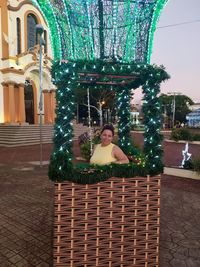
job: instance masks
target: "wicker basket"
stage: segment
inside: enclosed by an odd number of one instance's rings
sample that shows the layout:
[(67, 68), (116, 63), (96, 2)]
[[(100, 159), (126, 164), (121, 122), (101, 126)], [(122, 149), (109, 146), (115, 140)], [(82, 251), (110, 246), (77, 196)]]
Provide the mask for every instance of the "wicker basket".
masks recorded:
[(55, 183), (55, 207), (54, 240), (54, 266), (73, 267), (129, 267), (133, 266), (142, 267), (158, 267), (158, 261), (159, 232), (160, 200), (160, 176), (152, 177), (146, 177), (122, 178), (111, 178), (107, 181), (91, 185), (82, 185), (69, 182)]

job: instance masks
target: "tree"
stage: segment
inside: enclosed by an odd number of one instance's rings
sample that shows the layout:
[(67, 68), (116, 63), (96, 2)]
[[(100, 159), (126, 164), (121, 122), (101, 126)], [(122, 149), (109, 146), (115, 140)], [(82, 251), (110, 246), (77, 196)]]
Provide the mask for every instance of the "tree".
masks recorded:
[(173, 111), (174, 105), (174, 96), (175, 98), (175, 120), (175, 124), (178, 123), (185, 123), (186, 121), (186, 116), (190, 111), (189, 106), (193, 104), (194, 103), (192, 100), (192, 99), (185, 95), (171, 95), (161, 94), (160, 98), (162, 110), (162, 114), (164, 114), (165, 118), (165, 123), (166, 123), (170, 126), (172, 126)]
[[(104, 111), (109, 111), (109, 114), (114, 117), (116, 112), (115, 107), (115, 92), (109, 88), (102, 89), (96, 88), (92, 89), (90, 89), (90, 105), (94, 105), (98, 110), (101, 104)], [(79, 117), (83, 117), (87, 118), (88, 117), (87, 100), (87, 90), (84, 88), (79, 88), (76, 92), (76, 102), (79, 106)], [(92, 108), (91, 109), (91, 117), (97, 121), (99, 121), (99, 115), (96, 109)]]

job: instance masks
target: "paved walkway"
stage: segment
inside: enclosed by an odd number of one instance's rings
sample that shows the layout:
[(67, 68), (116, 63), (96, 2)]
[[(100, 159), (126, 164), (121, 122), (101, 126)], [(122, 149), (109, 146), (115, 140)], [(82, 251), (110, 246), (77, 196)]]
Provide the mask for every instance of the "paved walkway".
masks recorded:
[(160, 267), (200, 267), (200, 181), (166, 176), (162, 176), (161, 205), (161, 227), (160, 250)]
[(1, 183), (0, 188), (0, 266), (3, 267), (12, 266), (25, 267), (34, 266), (41, 267), (52, 266), (52, 240), (53, 218), (53, 183), (48, 180), (47, 173), (47, 167), (40, 169), (40, 167), (33, 167), (28, 164), (11, 164), (7, 165), (1, 165), (0, 170)]
[[(53, 183), (48, 180), (47, 173), (48, 169), (46, 165), (41, 168), (28, 162), (39, 160), (39, 146), (26, 147), (7, 149), (0, 148), (0, 178), (1, 183), (0, 188), (0, 267), (14, 266), (23, 267), (35, 266), (40, 267), (52, 266), (52, 240), (53, 218)], [(162, 181), (161, 204), (161, 235), (160, 258), (160, 267), (200, 267), (200, 261), (200, 182), (196, 181), (173, 177), (163, 176)], [(43, 160), (48, 161), (52, 145), (44, 145)]]

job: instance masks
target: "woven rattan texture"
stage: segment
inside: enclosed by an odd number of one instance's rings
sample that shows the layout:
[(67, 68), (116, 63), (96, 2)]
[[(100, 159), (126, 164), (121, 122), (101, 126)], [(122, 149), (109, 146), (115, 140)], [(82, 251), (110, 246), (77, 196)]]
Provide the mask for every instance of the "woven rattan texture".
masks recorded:
[(120, 178), (111, 178), (107, 181), (91, 185), (82, 185), (69, 182), (55, 183), (55, 211), (54, 234), (54, 267), (93, 267), (97, 266), (102, 267), (129, 267), (133, 266), (140, 267), (158, 267), (158, 261), (159, 230), (160, 200), (160, 176), (153, 177), (149, 177)]

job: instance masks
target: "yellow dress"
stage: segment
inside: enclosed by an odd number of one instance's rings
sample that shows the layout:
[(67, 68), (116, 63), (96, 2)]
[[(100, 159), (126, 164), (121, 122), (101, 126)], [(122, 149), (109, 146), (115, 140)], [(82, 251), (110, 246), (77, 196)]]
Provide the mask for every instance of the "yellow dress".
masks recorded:
[(94, 164), (103, 165), (109, 164), (118, 160), (112, 156), (112, 150), (115, 145), (111, 143), (110, 144), (106, 146), (102, 146), (101, 144), (98, 144), (95, 148), (94, 152), (90, 160), (90, 163)]

